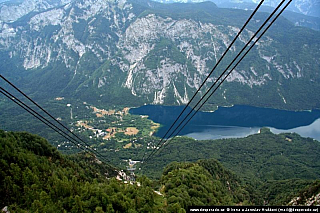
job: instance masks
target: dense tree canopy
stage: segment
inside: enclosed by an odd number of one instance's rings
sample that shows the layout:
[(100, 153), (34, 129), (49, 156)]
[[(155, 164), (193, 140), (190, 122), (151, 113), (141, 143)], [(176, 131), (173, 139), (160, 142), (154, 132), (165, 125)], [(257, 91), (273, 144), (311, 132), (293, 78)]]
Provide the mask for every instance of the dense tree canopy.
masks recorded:
[(121, 212), (147, 212), (160, 210), (156, 206), (155, 195), (151, 187), (147, 186), (139, 187), (136, 185), (124, 184), (113, 178), (116, 173), (111, 166), (97, 164), (89, 154), (81, 154), (77, 156), (66, 156), (62, 155), (44, 139), (37, 136), (26, 133), (16, 133), (0, 131), (0, 165), (1, 169), (0, 178), (0, 207), (9, 206), (11, 210), (22, 212)]
[(298, 179), (272, 180), (256, 182), (258, 186), (250, 185), (235, 173), (224, 167), (221, 163), (214, 159), (199, 160), (195, 162), (172, 162), (164, 168), (160, 181), (153, 181), (144, 176), (137, 177), (137, 183), (127, 184), (114, 178), (119, 173), (111, 166), (97, 161), (95, 156), (85, 153), (67, 156), (61, 154), (43, 138), (23, 132), (19, 133), (7, 132), (0, 130), (0, 208), (7, 206), (10, 211), (15, 212), (185, 212), (189, 206), (200, 205), (262, 205), (263, 203), (271, 205), (282, 205), (287, 204), (295, 197), (301, 197), (295, 204), (304, 205), (306, 200), (320, 192), (319, 181)]

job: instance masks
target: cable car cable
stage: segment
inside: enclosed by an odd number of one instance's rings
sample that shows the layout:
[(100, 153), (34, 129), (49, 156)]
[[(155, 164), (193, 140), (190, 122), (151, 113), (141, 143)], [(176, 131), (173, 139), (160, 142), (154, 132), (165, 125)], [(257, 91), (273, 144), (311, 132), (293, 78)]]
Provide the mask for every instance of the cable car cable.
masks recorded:
[[(92, 151), (91, 151), (94, 155), (98, 156), (103, 159), (104, 159), (105, 162), (110, 162), (103, 157), (100, 153), (93, 149), (86, 143), (83, 143), (86, 145), (81, 144), (82, 141), (78, 141), (70, 136), (58, 127), (38, 113), (31, 108), (16, 97), (6, 90), (4, 88), (0, 87), (1, 91), (0, 92), (8, 98), (17, 104), (31, 114), (44, 123), (51, 128), (57, 132), (62, 136), (61, 132), (66, 135), (67, 135), (68, 138), (67, 139), (64, 135), (63, 137), (65, 138), (76, 145), (78, 147), (80, 146), (77, 144), (79, 144), (84, 147), (88, 147), (92, 149)], [(56, 121), (57, 121), (54, 117), (53, 119)], [(51, 124), (54, 127), (50, 127)], [(77, 143), (74, 143), (75, 140)], [(4, 78), (2, 75), (0, 76)], [(59, 131), (56, 130), (58, 129)]]
[[(165, 139), (167, 140), (163, 143), (162, 143), (160, 147), (156, 149), (155, 153), (163, 147), (163, 146), (167, 141), (172, 139), (181, 132), (181, 131), (190, 121), (194, 116), (207, 101), (226, 79), (236, 67), (244, 58), (254, 46), (260, 39), (271, 26), (278, 18), (281, 14), (289, 5), (292, 1), (293, 0), (290, 0), (274, 19), (272, 21), (258, 38), (249, 49), (242, 57), (222, 81), (218, 86), (209, 96), (202, 104), (194, 113), (190, 119), (186, 122), (176, 135), (172, 138), (170, 138), (172, 135), (172, 133), (169, 137), (170, 139)], [(269, 17), (262, 26), (247, 44), (240, 54), (243, 52), (243, 51), (253, 39), (256, 35), (264, 26), (270, 19), (279, 8), (280, 8), (284, 1), (282, 1), (275, 10)], [(199, 100), (196, 106), (204, 99), (204, 98), (217, 82), (217, 81), (221, 79), (222, 75), (224, 75), (227, 70), (232, 64), (236, 59), (232, 61), (232, 62), (228, 67), (220, 76), (207, 92), (200, 101)], [(193, 111), (192, 110), (178, 126), (174, 131), (176, 131)], [(154, 154), (153, 155), (149, 155), (149, 156), (146, 161), (147, 162)], [(240, 55), (238, 54), (237, 58)]]
[[(212, 74), (217, 67), (233, 45), (237, 39), (243, 31), (253, 17), (256, 13), (262, 4), (263, 4), (264, 0), (261, 0), (261, 1), (247, 20), (236, 36), (233, 40), (229, 45), (214, 67), (202, 83), (193, 96), (176, 119), (159, 142), (158, 143), (156, 147), (157, 147), (163, 142), (170, 131), (178, 121), (191, 103), (194, 99), (198, 93)], [(144, 161), (144, 156), (143, 159)]]
[(34, 101), (24, 93), (12, 83), (11, 82), (1, 75), (0, 76), (3, 80), (4, 80), (19, 92), (30, 101), (39, 108), (46, 114), (54, 120), (70, 133), (85, 144), (86, 145), (89, 147), (90, 147), (87, 143), (80, 138), (72, 132), (64, 125), (56, 119), (49, 113)]

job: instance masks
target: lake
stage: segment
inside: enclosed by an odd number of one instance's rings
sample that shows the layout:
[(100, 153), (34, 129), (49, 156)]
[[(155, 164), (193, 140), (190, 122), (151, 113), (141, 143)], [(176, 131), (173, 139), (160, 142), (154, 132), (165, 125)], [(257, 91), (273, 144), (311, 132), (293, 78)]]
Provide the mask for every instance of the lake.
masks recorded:
[[(245, 137), (249, 135), (257, 133), (261, 127), (269, 127), (273, 133), (290, 132), (295, 132), (304, 137), (310, 137), (320, 141), (320, 110), (304, 111), (290, 111), (237, 105), (232, 107), (219, 107), (215, 112), (198, 112), (191, 121), (179, 134), (191, 137), (200, 140), (212, 139)], [(185, 106), (170, 106), (147, 105), (130, 109), (130, 114), (143, 115), (148, 115), (151, 120), (162, 125), (162, 126), (154, 136), (163, 137), (171, 125), (182, 111)], [(193, 110), (189, 108), (183, 113), (182, 117), (183, 117)], [(166, 137), (170, 136), (170, 132)]]

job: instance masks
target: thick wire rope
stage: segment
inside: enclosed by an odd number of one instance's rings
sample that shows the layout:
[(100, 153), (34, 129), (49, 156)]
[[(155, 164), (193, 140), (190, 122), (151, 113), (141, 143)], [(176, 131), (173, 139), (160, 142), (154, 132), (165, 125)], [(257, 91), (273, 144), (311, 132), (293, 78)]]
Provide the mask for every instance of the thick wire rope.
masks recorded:
[[(210, 98), (216, 91), (227, 78), (243, 59), (250, 51), (260, 39), (264, 34), (270, 27), (272, 25), (269, 25), (266, 29), (252, 45), (246, 52), (242, 57), (236, 64), (223, 79), (219, 84), (211, 93), (206, 99), (194, 113), (188, 120), (180, 129), (176, 135), (178, 135), (182, 130), (191, 120), (195, 115), (195, 114), (199, 112), (199, 111), (203, 106)], [(277, 18), (291, 2), (293, 0), (290, 0), (285, 7), (277, 16), (272, 22), (273, 23)]]
[[(66, 139), (71, 142), (78, 147), (85, 147), (85, 150), (83, 149), (84, 151), (89, 150), (91, 149), (93, 151), (88, 151), (90, 152), (96, 156), (100, 157), (100, 159), (102, 159), (106, 162), (110, 162), (98, 152), (90, 147), (87, 143), (84, 143), (85, 145), (82, 144), (82, 141), (76, 141), (78, 140), (70, 136), (60, 128), (51, 122), (35, 111), (26, 104), (13, 95), (9, 92), (1, 87), (0, 88), (3, 91), (0, 91), (0, 92), (8, 98), (17, 104), (45, 124), (58, 133)], [(57, 121), (54, 117), (53, 119), (56, 121)], [(70, 131), (69, 131), (67, 132), (72, 132)], [(63, 133), (64, 135), (61, 134)]]
[(39, 116), (32, 112), (31, 110), (24, 106), (25, 104), (21, 101), (20, 100), (15, 98), (15, 97), (10, 95), (7, 91), (1, 88), (0, 89), (3, 91), (0, 91), (0, 93), (1, 93), (9, 99), (18, 105), (32, 115), (43, 123), (47, 126), (52, 129), (56, 132), (61, 136), (65, 138), (66, 140), (71, 142), (79, 148), (80, 148), (85, 151), (85, 149), (81, 146), (79, 146), (73, 141), (65, 135), (60, 132), (49, 122), (47, 122)]
[[(224, 71), (218, 78), (214, 83), (207, 91), (203, 97), (198, 101), (194, 108), (196, 108), (206, 96), (216, 84), (222, 77), (225, 73), (238, 58), (242, 53), (249, 45), (252, 41), (259, 33), (272, 17), (275, 13), (281, 6), (285, 0), (283, 0), (273, 12), (265, 21), (258, 30), (251, 38), (247, 43), (237, 55), (228, 66)], [(169, 136), (168, 138), (171, 138), (172, 136), (180, 127), (186, 120), (194, 111), (191, 110), (179, 124)], [(167, 140), (160, 146), (160, 149), (163, 145)]]
[(69, 135), (54, 124), (35, 111), (26, 104), (7, 91), (1, 87), (0, 88), (3, 91), (0, 91), (3, 95), (4, 95), (9, 99), (21, 107), (36, 118), (49, 127), (66, 139), (72, 143), (77, 147), (81, 149), (86, 152), (90, 153), (101, 158), (106, 162), (110, 162), (104, 158), (100, 153), (94, 153), (94, 150), (90, 151), (90, 149), (86, 146), (84, 146), (75, 139), (70, 136)]
[[(174, 131), (176, 131), (182, 124), (191, 113), (194, 112), (194, 113), (182, 127), (175, 135), (173, 138), (165, 139), (167, 140), (163, 143), (162, 143), (160, 147), (156, 149), (155, 154), (159, 149), (161, 153), (161, 149), (166, 143), (166, 142), (171, 140), (179, 134), (182, 130), (190, 121), (201, 108), (209, 99), (216, 91), (220, 86), (232, 72), (244, 58), (261, 38), (271, 26), (279, 17), (282, 13), (289, 5), (292, 1), (293, 0), (290, 0), (274, 19), (272, 21), (263, 32), (254, 42), (251, 46), (236, 64), (231, 70), (224, 78), (219, 84), (216, 88), (206, 99), (196, 111), (191, 111), (179, 125)], [(234, 62), (236, 59), (232, 61), (232, 62), (225, 70), (210, 88), (200, 101), (196, 104), (198, 105), (205, 97), (208, 93), (215, 85), (227, 71)], [(273, 16), (276, 11), (280, 8), (284, 1), (282, 1), (275, 11), (269, 17), (269, 21), (272, 16)], [(242, 53), (244, 49), (248, 46), (256, 35), (255, 34), (251, 40), (250, 38), (250, 40), (245, 47), (241, 52)], [(145, 162), (147, 162), (154, 154), (153, 155), (149, 155), (149, 156)], [(268, 20), (266, 20), (262, 28), (257, 31), (257, 32), (261, 30), (268, 21)], [(168, 137), (170, 137), (174, 134), (172, 134)], [(238, 54), (237, 58), (240, 55)]]
[[(256, 13), (262, 4), (263, 4), (264, 0), (261, 0), (261, 1), (250, 16), (245, 23), (231, 43), (229, 45), (225, 51), (216, 64), (211, 71), (204, 80), (200, 86), (187, 104), (179, 115), (173, 123), (169, 128), (165, 134), (155, 147), (157, 147), (161, 144), (166, 137), (181, 117), (188, 107), (192, 102), (196, 96), (200, 91), (214, 71), (228, 52), (240, 35), (246, 27), (250, 21)], [(143, 161), (146, 154), (146, 151), (143, 156)], [(189, 111), (192, 112), (192, 111), (193, 110)]]
[(87, 146), (90, 147), (84, 140), (80, 138), (75, 134), (72, 132), (64, 125), (60, 122), (44, 109), (29, 97), (18, 88), (12, 83), (4, 77), (1, 74), (0, 77), (4, 80), (14, 88), (25, 97), (40, 109), (51, 118), (54, 120), (65, 129), (75, 137)]

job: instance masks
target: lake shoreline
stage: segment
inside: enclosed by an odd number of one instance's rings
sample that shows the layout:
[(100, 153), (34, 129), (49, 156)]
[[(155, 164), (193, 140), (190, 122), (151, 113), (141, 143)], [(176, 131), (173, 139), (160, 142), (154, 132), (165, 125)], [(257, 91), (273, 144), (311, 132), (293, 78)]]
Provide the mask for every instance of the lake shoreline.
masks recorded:
[[(215, 112), (203, 112), (199, 111), (192, 121), (183, 129), (179, 135), (186, 136), (192, 136), (197, 139), (211, 139), (242, 137), (253, 134), (258, 132), (259, 128), (266, 127), (273, 129), (278, 132), (281, 131), (286, 132), (294, 130), (295, 131), (306, 131), (305, 128), (310, 128), (315, 131), (312, 124), (320, 118), (320, 110), (296, 111), (279, 110), (268, 108), (262, 108), (240, 105), (236, 105), (231, 107), (219, 107)], [(141, 107), (129, 110), (131, 114), (148, 115), (151, 120), (162, 125), (154, 135), (158, 137), (163, 137), (168, 129), (172, 124), (184, 108), (184, 106), (145, 105)], [(181, 117), (184, 117), (192, 109), (188, 108), (187, 112)], [(319, 139), (317, 135), (316, 139), (320, 141), (320, 131), (319, 133)], [(316, 128), (318, 127), (316, 122)], [(211, 138), (210, 135), (214, 135)]]

